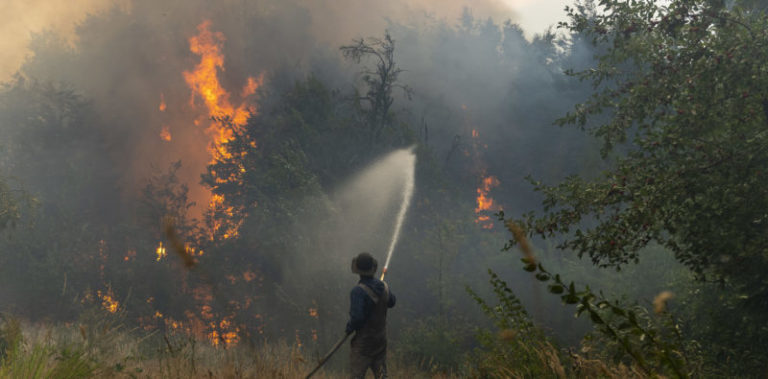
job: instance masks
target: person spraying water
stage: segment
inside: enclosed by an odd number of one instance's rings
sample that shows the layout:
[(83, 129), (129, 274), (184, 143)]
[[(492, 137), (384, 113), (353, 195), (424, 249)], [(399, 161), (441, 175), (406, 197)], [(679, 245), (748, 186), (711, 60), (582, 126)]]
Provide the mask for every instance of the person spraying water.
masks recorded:
[(372, 370), (376, 378), (386, 378), (386, 319), (387, 309), (394, 307), (396, 299), (389, 289), (388, 285), (383, 281), (391, 261), (414, 190), (415, 176), (415, 155), (412, 147), (394, 153), (396, 160), (402, 163), (404, 180), (401, 203), (395, 221), (394, 231), (390, 241), (380, 279), (374, 278), (378, 265), (377, 260), (365, 251), (352, 260), (352, 272), (360, 275), (360, 280), (350, 293), (350, 319), (346, 327), (345, 334), (319, 362), (315, 368), (305, 378), (309, 378), (321, 368), (349, 337), (354, 333), (351, 345), (350, 358), (351, 373), (353, 378), (364, 378), (368, 368)]
[(385, 282), (373, 277), (377, 270), (378, 263), (369, 253), (363, 252), (353, 259), (351, 268), (353, 273), (360, 275), (360, 279), (357, 285), (350, 291), (350, 319), (346, 327), (346, 335), (355, 334), (351, 341), (350, 360), (351, 378), (364, 378), (369, 368), (377, 379), (387, 377), (386, 360), (387, 339), (386, 334), (386, 324), (387, 310), (395, 306), (396, 299)]

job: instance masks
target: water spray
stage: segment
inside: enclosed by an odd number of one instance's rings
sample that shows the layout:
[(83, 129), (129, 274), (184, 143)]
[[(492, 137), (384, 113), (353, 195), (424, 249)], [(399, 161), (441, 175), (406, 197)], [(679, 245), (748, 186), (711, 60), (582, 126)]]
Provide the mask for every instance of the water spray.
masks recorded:
[(380, 279), (383, 280), (386, 274), (396, 245), (399, 239), (400, 231), (412, 198), (415, 180), (415, 156), (411, 147), (408, 151), (411, 162), (405, 165), (405, 183), (403, 193), (403, 200), (397, 216), (394, 232), (387, 252), (387, 255)]
[[(412, 147), (404, 151), (407, 155), (408, 162), (405, 165), (404, 172), (405, 182), (403, 190), (403, 197), (401, 205), (397, 215), (394, 232), (387, 252), (385, 263), (382, 269), (380, 280), (384, 279), (386, 273), (399, 237), (402, 226), (413, 195), (415, 180), (415, 159), (414, 148)], [(318, 365), (305, 377), (308, 379), (318, 371), (344, 343), (352, 333), (345, 333), (334, 345), (331, 349), (318, 363)]]

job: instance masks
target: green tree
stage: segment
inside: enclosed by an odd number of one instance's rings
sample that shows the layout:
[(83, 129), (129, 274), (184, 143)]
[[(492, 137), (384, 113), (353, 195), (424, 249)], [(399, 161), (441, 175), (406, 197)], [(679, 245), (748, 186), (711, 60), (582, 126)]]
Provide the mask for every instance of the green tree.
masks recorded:
[(595, 67), (571, 74), (594, 85), (593, 96), (557, 122), (576, 126), (602, 140), (601, 153), (609, 168), (595, 178), (573, 176), (552, 187), (533, 180), (536, 189), (544, 193), (544, 214), (524, 216), (528, 235), (559, 239), (559, 248), (589, 257), (596, 266), (621, 268), (626, 263), (639, 260), (641, 251), (651, 243), (666, 247), (701, 280), (717, 280), (737, 293), (741, 324), (735, 328), (748, 327), (741, 339), (765, 346), (765, 316), (768, 309), (768, 278), (763, 274), (768, 266), (768, 179), (765, 168), (768, 157), (768, 19), (764, 13), (739, 2), (726, 7), (722, 1), (679, 0), (660, 5), (653, 1), (601, 0), (602, 12), (587, 14), (583, 7), (568, 8), (569, 21), (560, 26), (587, 38), (602, 48)]

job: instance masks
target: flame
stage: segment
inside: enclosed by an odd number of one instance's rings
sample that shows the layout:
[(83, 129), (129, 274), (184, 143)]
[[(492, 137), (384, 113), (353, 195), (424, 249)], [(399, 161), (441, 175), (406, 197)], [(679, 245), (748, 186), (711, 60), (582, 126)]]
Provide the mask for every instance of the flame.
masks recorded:
[(111, 288), (107, 288), (106, 294), (99, 290), (97, 292), (97, 297), (101, 300), (101, 304), (104, 309), (111, 313), (116, 313), (119, 307), (119, 302), (116, 300)]
[(263, 73), (256, 78), (252, 77), (248, 77), (246, 85), (243, 88), (241, 92), (241, 97), (244, 98), (251, 95), (255, 94), (258, 88), (259, 88), (263, 85), (264, 75)]
[(156, 261), (160, 261), (162, 259), (167, 256), (167, 253), (162, 241), (160, 241), (157, 248), (156, 249)]
[[(244, 102), (235, 108), (230, 101), (230, 95), (223, 87), (217, 78), (219, 70), (224, 71), (224, 56), (222, 52), (222, 45), (226, 39), (221, 32), (210, 32), (211, 21), (205, 20), (197, 27), (198, 35), (189, 38), (190, 51), (200, 57), (200, 62), (193, 71), (184, 71), (183, 75), (188, 85), (193, 90), (192, 99), (194, 105), (195, 94), (204, 100), (210, 117), (219, 118), (229, 118), (233, 125), (230, 127), (219, 122), (213, 122), (207, 130), (214, 138), (209, 150), (215, 163), (217, 158), (231, 158), (224, 145), (234, 137), (232, 128), (239, 129), (247, 120), (249, 110)], [(263, 82), (263, 74), (256, 78), (250, 77), (242, 93), (246, 96), (254, 93)]]
[(309, 308), (308, 312), (310, 317), (317, 318), (318, 318), (318, 309), (316, 308)]
[(483, 178), (481, 185), (476, 191), (478, 195), (476, 200), (478, 206), (474, 209), (478, 216), (475, 222), (481, 225), (485, 229), (493, 229), (493, 224), (490, 220), (489, 216), (481, 213), (481, 212), (496, 211), (502, 210), (501, 209), (488, 194), (493, 187), (497, 187), (500, 183), (498, 179), (494, 176), (488, 176)]
[(159, 135), (161, 139), (162, 140), (166, 142), (170, 142), (172, 138), (171, 135), (169, 128), (167, 125), (163, 125), (161, 129), (160, 135)]
[(253, 272), (249, 270), (243, 273), (243, 277), (246, 282), (249, 282), (255, 279), (256, 279), (257, 275)]
[[(200, 59), (193, 69), (182, 71), (183, 78), (191, 91), (189, 104), (197, 114), (193, 122), (196, 127), (203, 128), (210, 139), (207, 150), (210, 156), (209, 165), (239, 157), (228, 150), (227, 143), (234, 139), (236, 132), (242, 131), (250, 114), (256, 113), (255, 107), (248, 107), (244, 99), (255, 95), (264, 82), (264, 73), (248, 78), (240, 90), (230, 93), (219, 80), (219, 74), (225, 70), (224, 43), (226, 39), (222, 32), (211, 31), (211, 22), (207, 20), (198, 25), (197, 34), (188, 38), (189, 50)], [(212, 289), (206, 286), (187, 288), (185, 283), (184, 291), (191, 294), (195, 303), (194, 309), (186, 309), (179, 320), (164, 314), (159, 310), (153, 310), (154, 314), (144, 319), (145, 326), (156, 327), (164, 324), (165, 328), (208, 340), (212, 345), (228, 347), (239, 343), (241, 330), (246, 330), (245, 324), (236, 324), (236, 313), (224, 313), (214, 305)], [(198, 203), (208, 205), (208, 211), (216, 216), (209, 227), (210, 239), (221, 238), (227, 239), (237, 236), (243, 220), (237, 220), (237, 213), (221, 194), (210, 194), (209, 200)], [(171, 251), (177, 251), (194, 265), (196, 256), (202, 256), (204, 252), (176, 237), (167, 236)], [(231, 285), (262, 279), (250, 269), (240, 274), (225, 275), (224, 279)], [(251, 306), (254, 299), (248, 298), (241, 302), (230, 302), (229, 310), (240, 310)], [(167, 246), (160, 240), (155, 251), (158, 262), (167, 256)], [(171, 141), (170, 127), (163, 125), (160, 134), (162, 140)], [(216, 178), (218, 184), (234, 182), (238, 177)], [(161, 92), (159, 110), (164, 113), (168, 108)], [(247, 169), (239, 165), (238, 171), (241, 175)], [(151, 305), (155, 299), (147, 299), (147, 303)], [(255, 149), (255, 141), (249, 145)]]
[[(245, 102), (237, 106), (232, 105), (230, 93), (223, 87), (218, 78), (218, 73), (225, 70), (222, 48), (226, 39), (222, 32), (211, 32), (211, 20), (204, 20), (197, 28), (198, 34), (189, 38), (190, 51), (200, 57), (200, 61), (193, 71), (183, 71), (183, 77), (192, 91), (191, 104), (194, 108), (196, 98), (201, 98), (206, 106), (209, 117), (215, 119), (205, 131), (213, 138), (208, 148), (211, 158), (210, 163), (215, 163), (233, 157), (226, 147), (227, 143), (233, 139), (235, 131), (240, 131), (245, 124), (249, 114), (255, 112), (254, 108), (248, 108)], [(225, 239), (237, 236), (242, 221), (227, 222), (215, 221), (212, 226), (211, 239), (220, 234)], [(215, 214), (223, 215), (229, 220), (233, 219), (234, 212), (233, 207), (226, 207), (223, 195), (214, 194), (209, 202), (209, 210)], [(258, 88), (263, 84), (264, 74), (255, 77), (249, 77), (240, 94), (242, 98), (255, 94)], [(230, 122), (220, 122), (226, 118)], [(194, 124), (199, 125), (199, 119)], [(246, 170), (241, 167), (241, 173)]]

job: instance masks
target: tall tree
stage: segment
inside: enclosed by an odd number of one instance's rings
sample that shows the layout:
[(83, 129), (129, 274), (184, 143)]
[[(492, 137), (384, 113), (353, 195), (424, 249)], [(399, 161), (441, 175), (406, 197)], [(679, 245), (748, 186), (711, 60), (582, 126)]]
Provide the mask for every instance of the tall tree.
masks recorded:
[(580, 8), (568, 8), (569, 21), (560, 26), (590, 39), (603, 48), (595, 67), (571, 74), (594, 85), (593, 97), (559, 120), (560, 125), (571, 124), (602, 140), (601, 154), (610, 168), (595, 178), (573, 176), (553, 187), (534, 180), (535, 187), (545, 195), (543, 215), (528, 214), (524, 220), (529, 235), (560, 239), (559, 248), (589, 257), (598, 266), (619, 268), (626, 263), (639, 260), (642, 249), (654, 243), (666, 247), (701, 279), (715, 280), (734, 290), (746, 325), (753, 331), (751, 342), (764, 344), (768, 331), (762, 326), (768, 306), (768, 278), (763, 274), (768, 267), (768, 147), (768, 20), (765, 13), (737, 2), (727, 7), (722, 1), (678, 0), (661, 5), (654, 1), (601, 0), (602, 12), (587, 14)]

